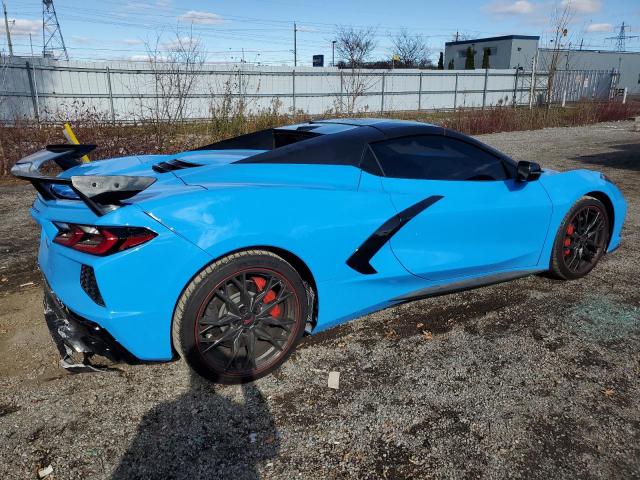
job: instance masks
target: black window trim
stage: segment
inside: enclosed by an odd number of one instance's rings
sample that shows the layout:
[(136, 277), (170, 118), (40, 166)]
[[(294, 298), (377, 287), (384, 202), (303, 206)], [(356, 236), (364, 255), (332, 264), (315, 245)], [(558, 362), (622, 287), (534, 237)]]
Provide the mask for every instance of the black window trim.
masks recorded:
[[(385, 174), (384, 169), (374, 150), (371, 146), (374, 144), (414, 137), (447, 137), (464, 143), (471, 147), (476, 148), (493, 157), (499, 161), (502, 166), (505, 173), (505, 179), (497, 180), (482, 180), (485, 181), (504, 181), (510, 179), (514, 179), (516, 176), (514, 166), (506, 159), (502, 155), (498, 155), (494, 152), (484, 147), (482, 143), (478, 143), (467, 141), (463, 136), (432, 133), (417, 134), (413, 134), (403, 135), (395, 137), (383, 139), (367, 144), (364, 151), (368, 148), (373, 155), (384, 178), (397, 178), (395, 177), (389, 177)], [(480, 180), (437, 179), (439, 180), (421, 179), (411, 179), (414, 180), (444, 181), (471, 181), (475, 182)], [(396, 177), (400, 179), (405, 177)], [(364, 152), (362, 157), (364, 160)]]

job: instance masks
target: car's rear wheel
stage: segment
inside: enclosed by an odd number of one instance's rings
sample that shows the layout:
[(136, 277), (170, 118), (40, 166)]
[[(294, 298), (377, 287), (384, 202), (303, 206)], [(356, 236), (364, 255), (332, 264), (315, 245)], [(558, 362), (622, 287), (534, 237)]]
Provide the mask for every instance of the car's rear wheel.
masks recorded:
[(593, 269), (605, 252), (609, 241), (609, 231), (610, 221), (607, 210), (601, 201), (593, 197), (585, 196), (580, 199), (571, 209), (564, 218), (556, 235), (552, 255), (550, 268), (553, 275), (558, 278), (565, 279), (575, 279), (583, 277)]
[(280, 366), (294, 350), (304, 332), (308, 306), (306, 289), (301, 277), (288, 262), (271, 252), (258, 250), (249, 250), (232, 254), (213, 263), (197, 275), (186, 288), (179, 301), (174, 314), (172, 331), (174, 345), (179, 354), (201, 375), (211, 380), (222, 383), (237, 383), (249, 381), (262, 377)]

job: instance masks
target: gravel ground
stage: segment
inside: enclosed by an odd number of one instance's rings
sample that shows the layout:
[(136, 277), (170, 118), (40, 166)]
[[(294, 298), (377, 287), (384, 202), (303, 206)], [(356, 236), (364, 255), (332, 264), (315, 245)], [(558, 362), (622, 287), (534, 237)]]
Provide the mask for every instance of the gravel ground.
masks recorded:
[[(53, 466), (52, 478), (349, 478), (640, 478), (640, 133), (633, 132), (630, 121), (585, 127), (486, 135), (482, 139), (519, 159), (532, 159), (554, 169), (589, 168), (602, 170), (621, 187), (630, 205), (622, 247), (581, 281), (562, 282), (536, 277), (410, 304), (379, 312), (308, 339), (278, 373), (246, 386), (213, 386), (191, 375), (183, 362), (140, 366), (114, 365), (108, 373), (70, 374), (57, 368), (56, 353), (43, 322), (35, 261), (37, 233), (26, 212), (33, 197), (32, 188), (9, 182), (0, 187), (0, 478), (37, 478), (38, 468)], [(340, 371), (340, 390), (327, 389), (328, 371)]]

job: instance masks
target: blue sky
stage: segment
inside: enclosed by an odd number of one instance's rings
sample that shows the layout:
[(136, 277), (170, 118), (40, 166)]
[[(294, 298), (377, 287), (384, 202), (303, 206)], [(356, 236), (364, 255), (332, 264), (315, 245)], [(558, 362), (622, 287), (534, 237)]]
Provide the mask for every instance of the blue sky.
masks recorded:
[[(55, 0), (59, 21), (71, 57), (77, 59), (142, 59), (146, 54), (145, 44), (154, 44), (160, 34), (160, 50), (168, 50), (176, 38), (176, 29), (183, 36), (193, 27), (193, 36), (199, 38), (207, 59), (212, 62), (235, 61), (241, 58), (243, 48), (245, 61), (277, 65), (293, 63), (293, 21), (298, 23), (298, 57), (300, 65), (310, 65), (312, 54), (324, 54), (329, 63), (331, 55), (331, 46), (336, 24), (375, 28), (377, 43), (375, 57), (388, 58), (392, 53), (390, 37), (405, 27), (411, 34), (421, 34), (428, 42), (435, 58), (456, 32), (469, 38), (514, 34), (541, 35), (543, 46), (550, 38), (550, 17), (554, 7), (565, 4), (568, 0), (495, 0), (477, 1), (375, 0), (359, 1), (337, 0), (308, 1), (302, 0), (228, 0), (224, 1), (180, 0), (103, 1)], [(614, 48), (614, 42), (605, 38), (615, 35), (622, 21), (632, 26), (629, 35), (640, 34), (640, 0), (569, 0), (573, 11), (568, 40), (575, 46), (583, 42), (583, 48)], [(6, 0), (15, 52), (28, 55), (30, 49), (28, 33), (32, 33), (33, 49), (39, 52), (42, 43), (41, 4), (40, 0)], [(640, 51), (640, 40), (627, 40), (627, 49)], [(3, 28), (0, 37), (0, 51), (6, 52), (6, 39)]]

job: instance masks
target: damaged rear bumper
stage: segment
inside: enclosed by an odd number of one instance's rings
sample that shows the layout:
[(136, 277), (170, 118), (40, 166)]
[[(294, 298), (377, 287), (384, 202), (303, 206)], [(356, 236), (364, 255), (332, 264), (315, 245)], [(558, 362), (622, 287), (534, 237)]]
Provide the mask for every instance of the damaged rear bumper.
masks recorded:
[[(96, 354), (117, 362), (137, 363), (137, 359), (111, 336), (108, 331), (97, 324), (71, 312), (57, 297), (50, 288), (45, 279), (44, 286), (44, 311), (45, 319), (51, 335), (61, 357), (61, 366), (68, 368), (83, 366), (89, 366), (85, 363), (92, 355)], [(83, 364), (79, 365), (71, 359), (74, 353), (80, 353), (84, 355)]]

